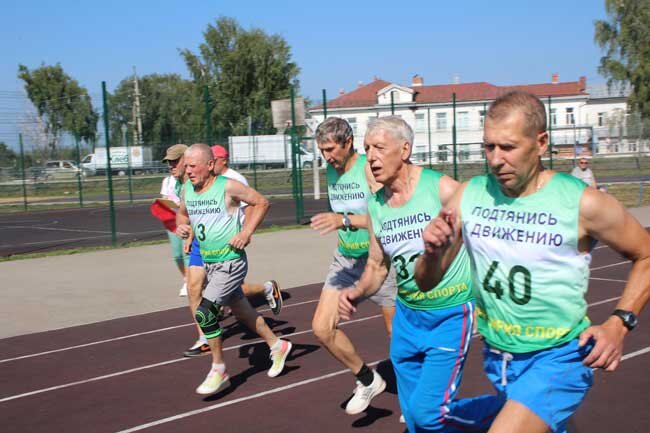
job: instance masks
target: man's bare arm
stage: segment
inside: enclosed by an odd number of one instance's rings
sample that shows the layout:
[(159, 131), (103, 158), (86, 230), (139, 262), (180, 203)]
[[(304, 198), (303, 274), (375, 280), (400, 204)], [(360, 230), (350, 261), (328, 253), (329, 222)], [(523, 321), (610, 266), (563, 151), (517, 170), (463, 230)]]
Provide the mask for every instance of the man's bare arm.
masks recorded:
[(246, 216), (244, 225), (239, 233), (234, 236), (229, 243), (234, 247), (240, 249), (244, 248), (250, 241), (252, 235), (264, 218), (270, 206), (268, 201), (262, 194), (238, 181), (232, 179), (228, 179), (226, 185), (226, 197), (228, 205), (234, 207), (238, 208), (241, 202), (245, 202), (248, 204), (246, 212)]
[[(586, 188), (580, 203), (580, 238), (587, 236), (598, 239), (631, 260), (633, 264), (625, 288), (616, 308), (631, 311), (638, 315), (650, 299), (650, 235), (628, 211), (612, 196), (591, 188)], [(599, 367), (611, 371), (616, 369), (622, 356), (623, 340), (628, 331), (618, 317), (612, 315), (601, 325), (590, 327), (581, 334), (580, 341), (582, 346), (591, 338), (596, 339), (596, 344), (584, 362), (592, 367)]]

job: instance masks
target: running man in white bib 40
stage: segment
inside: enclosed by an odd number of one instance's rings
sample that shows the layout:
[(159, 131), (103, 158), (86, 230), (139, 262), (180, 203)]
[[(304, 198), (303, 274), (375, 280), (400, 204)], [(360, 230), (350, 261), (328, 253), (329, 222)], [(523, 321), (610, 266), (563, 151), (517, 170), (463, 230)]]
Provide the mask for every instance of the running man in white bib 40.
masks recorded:
[[(425, 251), (416, 264), (416, 280), (422, 290), (429, 290), (437, 284), (452, 260), (459, 244), (463, 243), (469, 255), (476, 299), (478, 330), (485, 339), (484, 369), (505, 404), (489, 432), (566, 432), (566, 421), (575, 411), (592, 385), (592, 367), (615, 371), (621, 360), (624, 336), (636, 326), (636, 318), (650, 297), (650, 236), (616, 199), (567, 174), (545, 169), (540, 159), (548, 149), (545, 106), (536, 96), (516, 90), (498, 98), (489, 108), (484, 126), (484, 146), (490, 174), (473, 178), (461, 186), (448, 205), (426, 228), (424, 233)], [(623, 294), (612, 314), (604, 323), (593, 327), (588, 319), (585, 295), (588, 285), (591, 251), (595, 240), (600, 240), (631, 260), (633, 265)]]

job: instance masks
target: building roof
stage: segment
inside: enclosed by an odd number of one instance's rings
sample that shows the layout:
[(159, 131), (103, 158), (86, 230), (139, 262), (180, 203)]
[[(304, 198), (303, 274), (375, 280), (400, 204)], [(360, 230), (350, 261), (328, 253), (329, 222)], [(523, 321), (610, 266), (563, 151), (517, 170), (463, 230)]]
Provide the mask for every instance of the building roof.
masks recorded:
[[(485, 82), (407, 87), (415, 92), (414, 99), (417, 104), (452, 102), (454, 92), (458, 102), (467, 101), (494, 100), (500, 95), (516, 89), (530, 92), (539, 97), (545, 97), (576, 96), (587, 95), (584, 81), (564, 82), (506, 86), (498, 86)], [(370, 83), (349, 92), (327, 102), (327, 108), (353, 108), (373, 106), (377, 105), (377, 92), (392, 84), (384, 80), (377, 79)], [(322, 104), (310, 109), (322, 109)]]

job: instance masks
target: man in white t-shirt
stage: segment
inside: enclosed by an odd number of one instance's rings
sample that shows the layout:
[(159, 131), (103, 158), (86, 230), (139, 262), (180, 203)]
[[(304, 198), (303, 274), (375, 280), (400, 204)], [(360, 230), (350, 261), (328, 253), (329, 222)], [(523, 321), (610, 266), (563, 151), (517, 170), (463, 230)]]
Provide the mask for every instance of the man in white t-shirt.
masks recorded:
[[(180, 203), (180, 193), (184, 179), (185, 165), (183, 155), (188, 146), (182, 144), (176, 144), (167, 149), (163, 161), (168, 164), (170, 175), (163, 179), (160, 193), (163, 198), (172, 201), (178, 207)], [(183, 240), (171, 232), (166, 231), (169, 239), (172, 251), (172, 256), (184, 280), (184, 283), (179, 292), (179, 296), (187, 296), (186, 273), (189, 262), (189, 255), (184, 253), (183, 248)]]
[(596, 181), (592, 171), (588, 166), (588, 160), (585, 158), (580, 158), (577, 166), (572, 169), (571, 175), (581, 180), (591, 187), (596, 188)]
[[(188, 300), (193, 315), (201, 300), (201, 290), (205, 280), (206, 274), (198, 248), (197, 242), (190, 237), (185, 244), (185, 251), (190, 254), (187, 276)], [(268, 280), (262, 284), (244, 282), (242, 288), (245, 296), (249, 298), (259, 295), (263, 295), (271, 310), (276, 316), (280, 313), (282, 306), (281, 288), (275, 280)], [(214, 170), (215, 174), (236, 180), (248, 186), (246, 178), (236, 171), (228, 167), (228, 152), (223, 146), (215, 145), (211, 147), (214, 159)], [(210, 348), (198, 325), (197, 327), (199, 338), (183, 355), (190, 357), (199, 356), (208, 353)], [(247, 203), (241, 202), (241, 224), (244, 224)]]

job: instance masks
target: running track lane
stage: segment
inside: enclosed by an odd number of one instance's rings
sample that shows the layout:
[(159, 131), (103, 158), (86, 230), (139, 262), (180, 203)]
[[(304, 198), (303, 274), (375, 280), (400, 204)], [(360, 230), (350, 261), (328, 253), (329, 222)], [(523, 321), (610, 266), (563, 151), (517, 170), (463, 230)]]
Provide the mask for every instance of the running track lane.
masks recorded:
[[(45, 333), (0, 340), (0, 415), (6, 432), (65, 431), (137, 431), (148, 423), (158, 423), (141, 431), (179, 432), (218, 428), (220, 432), (251, 432), (263, 429), (268, 432), (300, 432), (309, 428), (315, 432), (356, 431), (360, 428), (375, 432), (401, 431), (394, 387), (374, 400), (372, 411), (355, 417), (346, 416), (339, 406), (353, 389), (353, 380), (314, 340), (308, 328), (320, 287), (313, 285), (290, 290), (283, 313), (278, 318), (263, 312), (275, 332), (289, 334), (296, 347), (288, 363), (288, 372), (273, 380), (265, 376), (268, 352), (258, 339), (235, 326), (227, 326), (226, 357), (234, 386), (218, 395), (204, 400), (193, 392), (208, 368), (209, 357), (183, 360), (178, 354), (195, 338), (185, 308)], [(646, 311), (640, 318), (641, 327), (627, 337), (625, 353), (631, 355), (614, 375), (596, 371), (594, 388), (572, 421), (570, 432), (646, 432), (650, 421), (645, 394), (650, 382), (645, 372), (650, 354), (643, 351), (650, 347), (650, 314)], [(588, 297), (590, 318), (597, 324), (611, 312), (622, 289), (629, 264), (606, 248), (596, 252)], [(387, 354), (387, 343), (381, 319), (372, 305), (364, 304), (354, 322), (342, 326), (368, 362), (384, 359)], [(491, 391), (481, 372), (479, 341), (475, 339), (466, 367), (461, 394), (466, 396)], [(100, 377), (92, 381), (17, 398), (21, 394)], [(4, 360), (81, 344), (92, 345), (2, 362)], [(93, 341), (119, 339), (97, 344)], [(149, 334), (124, 338), (142, 332)], [(135, 368), (140, 370), (117, 374)]]

